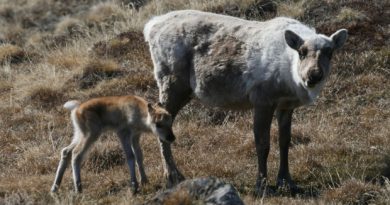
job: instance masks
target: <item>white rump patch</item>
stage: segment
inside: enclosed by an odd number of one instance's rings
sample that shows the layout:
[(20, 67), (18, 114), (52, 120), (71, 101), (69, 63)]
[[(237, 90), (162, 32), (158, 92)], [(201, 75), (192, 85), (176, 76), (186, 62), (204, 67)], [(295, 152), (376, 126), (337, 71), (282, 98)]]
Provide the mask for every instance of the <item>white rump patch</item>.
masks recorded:
[(156, 16), (155, 17), (151, 17), (153, 18), (151, 19), (145, 24), (143, 32), (145, 40), (145, 42), (149, 42), (150, 38), (150, 33), (152, 28), (155, 24), (155, 23), (159, 22), (161, 17), (160, 18)]

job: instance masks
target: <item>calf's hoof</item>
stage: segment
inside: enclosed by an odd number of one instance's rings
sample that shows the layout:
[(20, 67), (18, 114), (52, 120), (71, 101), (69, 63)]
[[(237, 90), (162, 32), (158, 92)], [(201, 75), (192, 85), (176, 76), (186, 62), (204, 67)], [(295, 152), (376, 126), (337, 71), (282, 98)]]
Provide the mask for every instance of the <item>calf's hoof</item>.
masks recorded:
[(56, 185), (54, 185), (52, 186), (50, 191), (52, 192), (50, 193), (56, 193), (58, 190), (58, 186)]
[(134, 195), (138, 193), (139, 191), (139, 187), (137, 182), (130, 182), (130, 189), (132, 194)]

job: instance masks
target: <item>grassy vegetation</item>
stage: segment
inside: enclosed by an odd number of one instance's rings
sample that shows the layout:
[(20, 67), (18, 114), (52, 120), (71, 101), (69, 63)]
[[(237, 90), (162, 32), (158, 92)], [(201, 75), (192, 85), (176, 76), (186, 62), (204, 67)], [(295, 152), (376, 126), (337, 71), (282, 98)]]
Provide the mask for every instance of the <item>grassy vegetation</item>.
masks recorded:
[[(85, 100), (97, 96), (136, 94), (153, 101), (158, 100), (158, 90), (153, 78), (150, 56), (142, 35), (143, 24), (152, 16), (178, 9), (196, 9), (227, 14), (255, 20), (263, 20), (276, 16), (292, 16), (314, 27), (319, 31), (329, 35), (339, 28), (348, 28), (350, 36), (344, 48), (334, 56), (332, 74), (327, 85), (316, 103), (311, 106), (299, 108), (294, 115), (292, 133), (293, 137), (290, 151), (291, 174), (304, 191), (300, 196), (292, 197), (285, 192), (262, 200), (252, 197), (257, 167), (252, 128), (252, 112), (229, 112), (206, 107), (194, 100), (181, 111), (173, 127), (178, 139), (173, 145), (173, 150), (178, 166), (187, 178), (203, 176), (216, 176), (234, 184), (247, 204), (386, 204), (390, 199), (390, 63), (389, 2), (380, 0), (367, 1), (363, 0), (275, 0), (270, 8), (263, 5), (268, 1), (242, 0), (151, 0), (147, 1), (117, 0), (108, 1), (88, 0), (81, 1), (29, 0), (3, 0), (0, 4), (0, 204), (107, 204), (132, 204), (143, 203), (164, 187), (163, 171), (158, 143), (154, 135), (146, 135), (140, 140), (144, 151), (146, 171), (151, 183), (144, 186), (140, 194), (133, 197), (128, 189), (129, 173), (117, 139), (111, 134), (104, 136), (96, 143), (84, 165), (82, 175), (85, 191), (82, 195), (74, 195), (70, 171), (66, 172), (59, 194), (52, 197), (49, 191), (59, 159), (60, 149), (70, 142), (72, 131), (69, 115), (61, 106), (69, 99)], [(271, 184), (275, 182), (279, 159), (275, 122), (271, 132), (272, 137), (269, 170)]]

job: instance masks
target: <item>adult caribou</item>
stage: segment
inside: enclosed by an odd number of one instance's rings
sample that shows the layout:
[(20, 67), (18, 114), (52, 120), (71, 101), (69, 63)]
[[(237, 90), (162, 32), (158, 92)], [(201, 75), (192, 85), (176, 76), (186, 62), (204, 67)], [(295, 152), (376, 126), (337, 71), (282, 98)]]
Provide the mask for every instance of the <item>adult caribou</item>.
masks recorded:
[[(154, 66), (154, 73), (159, 89), (159, 100), (173, 116), (194, 96), (198, 97), (204, 104), (230, 109), (254, 109), (254, 131), (256, 150), (258, 158), (258, 172), (256, 186), (256, 192), (261, 193), (265, 190), (267, 173), (267, 159), (270, 148), (270, 130), (272, 118), (275, 110), (279, 129), (280, 166), (277, 179), (277, 186), (287, 183), (293, 192), (297, 189), (289, 173), (288, 152), (291, 135), (291, 121), (294, 108), (312, 103), (320, 92), (330, 72), (330, 62), (333, 51), (342, 47), (347, 38), (347, 30), (340, 29), (329, 37), (321, 34), (317, 34), (315, 30), (293, 19), (280, 17), (264, 22), (249, 21), (227, 16), (192, 10), (172, 11), (162, 16), (155, 17), (146, 24), (144, 30), (145, 39), (149, 44)], [(165, 163), (165, 175), (168, 180), (168, 186), (176, 183), (184, 178), (175, 165), (169, 143), (161, 142), (162, 153)]]

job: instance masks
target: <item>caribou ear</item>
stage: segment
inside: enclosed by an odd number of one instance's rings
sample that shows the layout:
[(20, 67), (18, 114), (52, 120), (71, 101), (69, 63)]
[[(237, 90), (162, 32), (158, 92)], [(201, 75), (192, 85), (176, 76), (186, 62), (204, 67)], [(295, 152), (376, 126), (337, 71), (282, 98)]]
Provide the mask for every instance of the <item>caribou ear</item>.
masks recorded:
[(304, 41), (301, 37), (292, 31), (290, 30), (286, 30), (285, 33), (285, 39), (287, 44), (292, 48), (296, 50), (297, 50), (303, 45)]
[(341, 48), (344, 44), (348, 36), (348, 31), (345, 29), (340, 29), (330, 36), (330, 37), (332, 40), (334, 44), (334, 49), (337, 49)]

